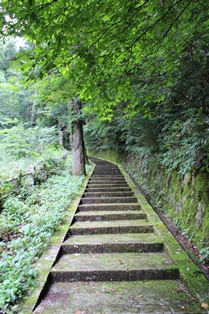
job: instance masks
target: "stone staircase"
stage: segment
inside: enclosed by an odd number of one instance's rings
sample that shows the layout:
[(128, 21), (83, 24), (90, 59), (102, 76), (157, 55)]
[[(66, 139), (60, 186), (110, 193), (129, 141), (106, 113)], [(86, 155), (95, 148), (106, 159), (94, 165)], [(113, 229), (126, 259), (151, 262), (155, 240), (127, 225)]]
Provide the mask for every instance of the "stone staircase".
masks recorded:
[[(179, 285), (179, 270), (169, 256), (164, 248), (164, 244), (140, 206), (137, 199), (117, 166), (111, 163), (97, 159), (93, 159), (96, 166), (78, 206), (75, 216), (62, 245), (60, 253), (51, 270), (45, 295), (33, 313), (73, 313), (77, 314), (108, 313), (120, 313), (124, 314), (131, 313), (176, 313), (166, 302), (160, 303), (163, 294), (165, 299), (171, 284), (178, 289)], [(149, 301), (143, 303), (141, 299), (147, 293)], [(178, 308), (178, 313), (183, 313)]]

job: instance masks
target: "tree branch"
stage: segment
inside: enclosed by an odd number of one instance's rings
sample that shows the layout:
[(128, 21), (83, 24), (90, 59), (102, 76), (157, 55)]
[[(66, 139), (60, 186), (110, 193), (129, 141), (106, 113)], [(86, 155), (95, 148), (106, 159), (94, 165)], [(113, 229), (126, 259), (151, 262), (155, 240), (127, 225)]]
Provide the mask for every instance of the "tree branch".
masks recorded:
[[(155, 21), (155, 23), (150, 26), (142, 33), (137, 37), (129, 48), (129, 49), (134, 47), (133, 46), (137, 43), (135, 42), (137, 42), (149, 31), (155, 27), (158, 23), (164, 20), (164, 19), (173, 8), (177, 5), (183, 1), (184, 0), (181, 0), (172, 5), (164, 15)], [(184, 11), (189, 5), (191, 2), (191, 0), (190, 0), (186, 7), (184, 9), (178, 17), (179, 18)], [(177, 21), (177, 18), (174, 20)], [(168, 32), (170, 29), (169, 27), (169, 29)], [(164, 37), (165, 39), (165, 36)]]
[(47, 7), (51, 6), (53, 4), (59, 0), (51, 0), (53, 1), (43, 4), (37, 5), (36, 7), (37, 9), (41, 9), (41, 10), (46, 8)]

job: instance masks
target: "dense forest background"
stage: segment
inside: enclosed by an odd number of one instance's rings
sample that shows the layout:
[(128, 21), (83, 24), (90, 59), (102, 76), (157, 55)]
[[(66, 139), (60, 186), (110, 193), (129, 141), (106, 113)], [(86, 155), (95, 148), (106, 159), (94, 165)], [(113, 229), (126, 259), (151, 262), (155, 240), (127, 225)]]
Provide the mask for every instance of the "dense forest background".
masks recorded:
[[(81, 183), (78, 179), (72, 178), (70, 156), (72, 146), (71, 137), (72, 124), (76, 118), (83, 121), (85, 145), (89, 153), (111, 158), (122, 163), (139, 184), (151, 194), (155, 205), (166, 211), (173, 221), (200, 249), (202, 262), (207, 262), (209, 257), (209, 150), (209, 22), (208, 15), (209, 5), (202, 1), (123, 1), (99, 3), (101, 1), (34, 1), (2, 1), (0, 14), (2, 26), (0, 48), (0, 174), (1, 217), (0, 221), (1, 251), (3, 255), (2, 274), (10, 273), (10, 278), (4, 278), (0, 298), (2, 306), (15, 312), (15, 305), (17, 301), (31, 285), (36, 275), (30, 266), (48, 243), (43, 241), (43, 233), (48, 239), (62, 219), (67, 205), (63, 204), (60, 212), (55, 208), (55, 222), (49, 214), (48, 205), (51, 199), (60, 201), (62, 193), (66, 192), (73, 181), (72, 198)], [(43, 221), (36, 220), (36, 227), (31, 227), (27, 213), (31, 207), (37, 219), (37, 207), (43, 205)], [(68, 101), (77, 96), (82, 104), (82, 108), (74, 118)], [(29, 237), (30, 242), (39, 228), (40, 236), (34, 245), (38, 249), (31, 252), (26, 241), (22, 247), (22, 239)], [(28, 269), (26, 280), (24, 274), (16, 278), (16, 285), (14, 285), (14, 265), (24, 270)], [(21, 177), (31, 170), (31, 166), (37, 172), (32, 182)], [(47, 230), (41, 228), (47, 220), (52, 221)], [(24, 260), (19, 257), (25, 251), (30, 252)], [(21, 254), (16, 251), (19, 246), (23, 249)], [(22, 40), (20, 44), (17, 36), (21, 36)], [(13, 183), (12, 178), (19, 179)], [(45, 192), (39, 190), (43, 186)], [(44, 194), (48, 195), (44, 201)]]

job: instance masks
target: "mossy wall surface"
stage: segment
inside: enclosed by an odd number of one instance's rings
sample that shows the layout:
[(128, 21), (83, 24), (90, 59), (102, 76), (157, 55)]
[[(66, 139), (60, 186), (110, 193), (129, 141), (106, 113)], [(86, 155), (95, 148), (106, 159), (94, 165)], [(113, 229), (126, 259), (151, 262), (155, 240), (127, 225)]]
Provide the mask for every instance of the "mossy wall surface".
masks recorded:
[(125, 163), (126, 168), (139, 184), (151, 195), (152, 201), (169, 215), (175, 223), (178, 226), (183, 230), (188, 237), (190, 239), (200, 247), (204, 247), (209, 245), (209, 176), (201, 173), (197, 174), (185, 173), (183, 177), (178, 176), (177, 170), (169, 171), (153, 161), (149, 163), (146, 159), (136, 155), (129, 156)]
[(209, 175), (201, 173), (197, 174), (185, 173), (183, 177), (180, 177), (176, 170), (169, 171), (164, 167), (157, 163), (149, 160), (145, 157), (141, 158), (139, 154), (126, 155), (116, 153), (108, 151), (109, 152), (101, 152), (97, 157), (103, 158), (120, 164), (132, 175), (137, 183), (150, 194), (152, 203), (164, 210), (168, 216), (170, 216), (175, 224), (183, 230), (190, 240), (200, 248), (209, 246)]

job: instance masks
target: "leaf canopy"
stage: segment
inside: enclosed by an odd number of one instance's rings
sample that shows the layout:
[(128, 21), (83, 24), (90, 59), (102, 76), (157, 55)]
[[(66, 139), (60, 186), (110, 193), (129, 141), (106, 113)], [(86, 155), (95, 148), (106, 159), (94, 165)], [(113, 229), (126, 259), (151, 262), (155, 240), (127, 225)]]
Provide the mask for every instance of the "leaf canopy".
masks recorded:
[[(107, 119), (111, 118), (112, 108), (121, 101), (126, 102), (126, 115), (141, 109), (145, 110), (150, 102), (159, 103), (164, 97), (162, 87), (172, 84), (174, 75), (181, 59), (199, 34), (207, 33), (209, 26), (208, 11), (209, 5), (203, 1), (181, 0), (148, 0), (134, 1), (120, 0), (116, 1), (82, 0), (49, 1), (43, 0), (2, 0), (1, 4), (2, 26), (3, 34), (21, 35), (35, 43), (35, 48), (31, 52), (28, 68), (34, 68), (39, 64), (39, 77), (50, 71), (58, 70), (61, 75), (69, 80), (69, 94), (78, 95), (90, 104), (90, 111), (98, 111), (101, 116)], [(198, 48), (197, 58), (200, 52)]]

